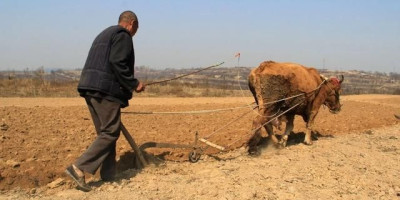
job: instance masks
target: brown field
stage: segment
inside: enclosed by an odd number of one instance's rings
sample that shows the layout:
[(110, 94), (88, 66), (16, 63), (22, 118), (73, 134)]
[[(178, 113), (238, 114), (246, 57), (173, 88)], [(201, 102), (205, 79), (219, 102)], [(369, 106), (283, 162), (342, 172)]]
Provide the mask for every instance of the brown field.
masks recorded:
[[(392, 115), (400, 112), (400, 95), (360, 95), (358, 96), (342, 96), (343, 110), (337, 115), (330, 114), (327, 109), (321, 108), (316, 121), (316, 129), (320, 135), (311, 147), (295, 141), (285, 149), (276, 149), (271, 145), (266, 145), (259, 157), (248, 157), (243, 146), (248, 138), (254, 113), (249, 114), (211, 137), (210, 141), (229, 148), (230, 151), (220, 153), (215, 149), (209, 147), (198, 163), (188, 163), (187, 158), (190, 149), (148, 149), (147, 152), (163, 158), (167, 161), (159, 166), (148, 167), (142, 170), (130, 169), (134, 160), (131, 148), (122, 135), (117, 144), (119, 167), (118, 181), (111, 183), (98, 182), (98, 175), (87, 177), (94, 190), (86, 193), (75, 190), (72, 182), (63, 172), (87, 147), (95, 137), (94, 128), (83, 98), (0, 98), (0, 199), (143, 199), (319, 199), (398, 199), (400, 195), (400, 121)], [(202, 136), (206, 136), (249, 110), (245, 109), (205, 114), (153, 115), (122, 114), (123, 122), (139, 145), (149, 141), (183, 144), (192, 144), (196, 130)], [(132, 99), (131, 106), (123, 111), (181, 111), (204, 110), (236, 107), (250, 103), (254, 100), (249, 97), (191, 98), (149, 98), (141, 97)], [(294, 133), (301, 133), (306, 129), (301, 118), (296, 118)]]

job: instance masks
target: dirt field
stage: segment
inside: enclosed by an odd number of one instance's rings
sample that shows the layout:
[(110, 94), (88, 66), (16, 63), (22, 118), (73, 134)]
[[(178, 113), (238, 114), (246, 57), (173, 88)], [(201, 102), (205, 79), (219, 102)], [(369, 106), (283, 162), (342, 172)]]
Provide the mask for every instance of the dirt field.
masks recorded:
[[(254, 113), (249, 114), (208, 139), (213, 142), (228, 148), (232, 151), (221, 153), (210, 147), (196, 164), (187, 162), (189, 149), (148, 149), (147, 152), (165, 159), (165, 163), (140, 170), (132, 169), (134, 159), (131, 148), (122, 135), (117, 144), (119, 169), (118, 180), (111, 183), (100, 182), (98, 176), (86, 176), (94, 190), (88, 193), (75, 190), (72, 182), (63, 172), (87, 147), (95, 137), (94, 128), (83, 98), (0, 98), (0, 199), (196, 199), (400, 199), (400, 121), (392, 115), (400, 112), (400, 96), (386, 95), (342, 96), (343, 111), (336, 115), (330, 114), (327, 109), (321, 108), (316, 121), (316, 129), (320, 135), (312, 146), (307, 146), (294, 139), (287, 148), (277, 149), (271, 145), (265, 145), (259, 158), (247, 156), (246, 149), (242, 147), (248, 138)], [(196, 130), (203, 138), (249, 110), (245, 109), (205, 114), (153, 115), (123, 114), (123, 122), (139, 145), (149, 141), (183, 144), (192, 144)], [(242, 106), (252, 102), (253, 98), (136, 98), (130, 102), (132, 106), (122, 111), (161, 111), (185, 111), (227, 108)], [(294, 131), (299, 137), (306, 128), (301, 118), (296, 118)]]

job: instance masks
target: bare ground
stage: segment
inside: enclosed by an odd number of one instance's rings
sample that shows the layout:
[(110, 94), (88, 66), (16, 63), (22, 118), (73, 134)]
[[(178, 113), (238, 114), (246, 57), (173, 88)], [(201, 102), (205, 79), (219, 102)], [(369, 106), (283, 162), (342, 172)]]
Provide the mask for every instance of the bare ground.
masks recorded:
[[(98, 175), (87, 177), (94, 190), (86, 194), (75, 189), (71, 180), (63, 174), (64, 169), (82, 153), (94, 138), (94, 128), (83, 99), (77, 98), (0, 98), (0, 144), (0, 199), (194, 199), (366, 199), (400, 199), (400, 120), (395, 119), (393, 114), (400, 113), (400, 96), (386, 95), (360, 95), (342, 97), (343, 110), (340, 114), (332, 115), (325, 109), (321, 108), (316, 124), (319, 136), (312, 146), (306, 146), (297, 140), (304, 130), (304, 124), (300, 118), (296, 118), (294, 136), (289, 147), (277, 150), (273, 145), (265, 144), (260, 157), (248, 157), (243, 145), (250, 136), (251, 121), (255, 114), (251, 113), (209, 139), (222, 146), (229, 147), (230, 151), (219, 153), (215, 149), (209, 148), (198, 163), (187, 163), (188, 149), (148, 149), (148, 152), (164, 158), (166, 162), (140, 170), (132, 169), (133, 163), (132, 150), (122, 135), (118, 143), (119, 172), (117, 181), (110, 183), (99, 181)], [(123, 122), (139, 144), (149, 141), (189, 144), (193, 142), (196, 130), (202, 136), (206, 136), (249, 110), (245, 109), (218, 113), (183, 115), (141, 115), (123, 114)], [(132, 106), (123, 111), (181, 111), (226, 108), (239, 106), (252, 102), (252, 98), (138, 98), (131, 101)]]

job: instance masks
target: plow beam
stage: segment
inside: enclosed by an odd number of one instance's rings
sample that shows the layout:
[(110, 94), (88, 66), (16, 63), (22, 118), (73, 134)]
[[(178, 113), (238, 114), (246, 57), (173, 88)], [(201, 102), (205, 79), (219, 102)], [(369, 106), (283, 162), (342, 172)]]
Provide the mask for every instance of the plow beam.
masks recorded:
[(198, 140), (210, 146), (220, 150), (223, 151), (225, 150), (225, 147), (220, 146), (209, 141), (203, 138), (201, 138)]

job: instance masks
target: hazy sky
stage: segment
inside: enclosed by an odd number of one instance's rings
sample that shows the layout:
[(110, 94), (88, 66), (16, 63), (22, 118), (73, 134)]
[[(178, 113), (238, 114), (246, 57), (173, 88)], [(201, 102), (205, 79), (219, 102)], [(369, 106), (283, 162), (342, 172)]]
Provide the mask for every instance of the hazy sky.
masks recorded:
[(136, 55), (136, 66), (144, 65), (154, 68), (181, 68), (204, 67), (225, 61), (225, 67), (236, 66), (237, 62), (233, 57), (236, 52), (241, 52), (240, 66), (257, 67), (263, 60), (273, 60), (281, 62), (296, 62), (304, 65), (335, 70), (348, 70), (352, 69), (370, 71), (393, 72), (400, 73), (400, 0), (259, 0), (199, 0), (149, 1), (123, 0), (104, 1), (96, 0), (0, 0), (0, 70), (36, 69), (41, 66), (48, 68), (82, 68), (92, 42), (96, 35), (109, 26), (116, 24), (119, 14), (125, 10), (132, 10), (138, 15), (140, 27), (134, 39)]

